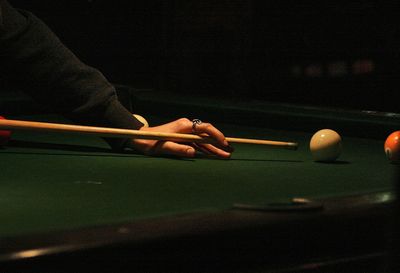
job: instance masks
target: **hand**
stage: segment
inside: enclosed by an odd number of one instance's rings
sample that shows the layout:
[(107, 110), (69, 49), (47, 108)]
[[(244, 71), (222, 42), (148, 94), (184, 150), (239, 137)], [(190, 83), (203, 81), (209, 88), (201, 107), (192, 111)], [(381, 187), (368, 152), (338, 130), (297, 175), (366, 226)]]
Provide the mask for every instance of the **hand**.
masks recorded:
[[(213, 155), (222, 158), (229, 158), (231, 155), (232, 149), (226, 140), (222, 132), (209, 123), (202, 123), (197, 125), (196, 126), (196, 134), (204, 136), (209, 136), (216, 140), (216, 144), (184, 143), (180, 143), (169, 141), (135, 139), (133, 139), (132, 144), (133, 148), (147, 155), (172, 155), (180, 157), (194, 157), (196, 154), (196, 150), (202, 152), (208, 155)], [(154, 127), (142, 127), (140, 131), (148, 131), (172, 133), (192, 133), (193, 122), (188, 119), (182, 118), (169, 123)]]

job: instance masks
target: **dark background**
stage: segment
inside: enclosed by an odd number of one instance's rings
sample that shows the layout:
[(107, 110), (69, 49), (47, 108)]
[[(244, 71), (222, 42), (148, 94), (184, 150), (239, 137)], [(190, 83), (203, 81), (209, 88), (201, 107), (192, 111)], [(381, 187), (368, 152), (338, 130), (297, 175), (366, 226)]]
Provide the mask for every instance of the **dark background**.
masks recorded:
[[(382, 6), (374, 1), (349, 1), (343, 5), (325, 1), (263, 1), (252, 0), (190, 1), (117, 1), (94, 0), (90, 1), (46, 0), (38, 1), (16, 0), (10, 2), (16, 7), (30, 10), (47, 23), (68, 47), (85, 62), (101, 70), (111, 82), (128, 85), (138, 88), (151, 88), (180, 93), (198, 93), (221, 98), (228, 97), (243, 100), (252, 99), (382, 111), (400, 112), (395, 98), (397, 94), (398, 60), (397, 23), (398, 5)], [(357, 73), (355, 66), (360, 61), (368, 64), (363, 73)], [(332, 74), (331, 67), (340, 69)]]

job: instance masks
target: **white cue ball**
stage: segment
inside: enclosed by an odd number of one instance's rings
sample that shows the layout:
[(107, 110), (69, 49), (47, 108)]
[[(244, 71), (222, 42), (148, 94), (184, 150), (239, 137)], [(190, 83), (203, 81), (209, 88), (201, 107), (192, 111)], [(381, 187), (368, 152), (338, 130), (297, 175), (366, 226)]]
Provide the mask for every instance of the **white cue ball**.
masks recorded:
[(336, 160), (340, 156), (342, 149), (342, 140), (340, 135), (336, 131), (329, 129), (322, 129), (315, 133), (312, 137), (310, 143), (310, 150), (314, 161), (327, 162), (331, 162)]
[(142, 123), (144, 124), (144, 127), (149, 127), (149, 123), (147, 121), (143, 116), (136, 114), (132, 115)]

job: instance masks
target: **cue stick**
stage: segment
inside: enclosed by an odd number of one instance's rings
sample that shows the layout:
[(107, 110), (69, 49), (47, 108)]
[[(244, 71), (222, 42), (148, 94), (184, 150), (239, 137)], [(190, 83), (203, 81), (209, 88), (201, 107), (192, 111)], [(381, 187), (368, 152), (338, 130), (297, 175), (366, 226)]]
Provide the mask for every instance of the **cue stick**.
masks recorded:
[[(213, 138), (209, 137), (190, 134), (155, 132), (126, 129), (100, 127), (76, 125), (42, 122), (30, 121), (14, 120), (0, 119), (0, 129), (15, 130), (46, 131), (45, 132), (75, 133), (105, 137), (135, 138), (138, 139), (167, 140), (181, 142), (191, 142), (216, 144), (216, 142)], [(255, 144), (287, 149), (296, 150), (299, 144), (293, 142), (273, 141), (269, 140), (241, 138), (226, 137), (226, 141), (229, 143), (234, 143)]]

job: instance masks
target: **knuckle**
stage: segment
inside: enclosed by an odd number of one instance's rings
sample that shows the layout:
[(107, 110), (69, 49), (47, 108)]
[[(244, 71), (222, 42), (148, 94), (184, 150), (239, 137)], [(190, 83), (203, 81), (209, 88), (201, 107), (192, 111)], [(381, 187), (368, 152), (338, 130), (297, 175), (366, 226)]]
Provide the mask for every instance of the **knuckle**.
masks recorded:
[(208, 131), (214, 128), (212, 124), (208, 123), (202, 123), (203, 127), (206, 131)]
[(183, 127), (186, 126), (187, 126), (191, 124), (191, 121), (189, 119), (185, 118), (179, 118), (177, 121), (177, 123), (178, 125)]
[(183, 123), (187, 123), (191, 121), (187, 118), (179, 118), (178, 121), (179, 122)]

